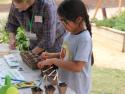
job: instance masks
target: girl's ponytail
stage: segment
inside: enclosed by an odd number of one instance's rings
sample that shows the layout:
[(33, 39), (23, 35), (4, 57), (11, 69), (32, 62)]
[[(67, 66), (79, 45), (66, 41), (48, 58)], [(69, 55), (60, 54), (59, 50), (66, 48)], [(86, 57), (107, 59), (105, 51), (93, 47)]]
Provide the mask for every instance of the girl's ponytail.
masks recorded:
[(87, 14), (86, 13), (85, 18), (86, 27), (89, 32), (92, 38), (92, 36), (91, 25), (89, 19), (89, 15)]

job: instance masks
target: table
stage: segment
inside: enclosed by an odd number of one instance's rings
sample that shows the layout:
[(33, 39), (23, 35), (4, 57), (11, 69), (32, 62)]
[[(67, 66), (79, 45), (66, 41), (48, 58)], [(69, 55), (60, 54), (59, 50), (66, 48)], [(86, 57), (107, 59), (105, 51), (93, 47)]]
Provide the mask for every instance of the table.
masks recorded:
[[(20, 64), (20, 66), (19, 67), (23, 68), (23, 71), (19, 71), (24, 77), (26, 80), (26, 81), (30, 81), (39, 80), (40, 78), (40, 72), (41, 74), (40, 70), (34, 70), (30, 69), (25, 63), (24, 64), (20, 56), (19, 51), (15, 50), (16, 51), (10, 51), (10, 53), (14, 54), (16, 57), (17, 55), (18, 61)], [(27, 88), (23, 89), (19, 89), (19, 94), (32, 94), (32, 93), (30, 88)], [(0, 66), (3, 66), (1, 67), (0, 68), (0, 70), (3, 70), (2, 68), (5, 68), (3, 69), (5, 70), (10, 68), (4, 60), (2, 60), (0, 64)], [(69, 88), (68, 88), (66, 94), (76, 94)], [(44, 85), (44, 80), (40, 87), (44, 90), (44, 87), (43, 89)], [(59, 94), (57, 87), (56, 90), (54, 94)], [(18, 70), (19, 68), (17, 68), (17, 72)], [(44, 93), (42, 94), (45, 94), (45, 90)], [(3, 59), (3, 57), (0, 58)]]

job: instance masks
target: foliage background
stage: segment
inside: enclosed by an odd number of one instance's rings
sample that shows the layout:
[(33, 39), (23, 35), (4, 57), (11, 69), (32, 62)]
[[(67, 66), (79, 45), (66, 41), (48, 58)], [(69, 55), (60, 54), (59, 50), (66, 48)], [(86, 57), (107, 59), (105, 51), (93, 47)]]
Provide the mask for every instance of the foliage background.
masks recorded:
[(112, 28), (117, 29), (121, 31), (125, 32), (125, 11), (122, 12), (117, 16), (112, 17), (107, 19), (101, 20), (94, 19), (92, 22), (93, 22), (97, 25), (95, 26), (103, 26)]

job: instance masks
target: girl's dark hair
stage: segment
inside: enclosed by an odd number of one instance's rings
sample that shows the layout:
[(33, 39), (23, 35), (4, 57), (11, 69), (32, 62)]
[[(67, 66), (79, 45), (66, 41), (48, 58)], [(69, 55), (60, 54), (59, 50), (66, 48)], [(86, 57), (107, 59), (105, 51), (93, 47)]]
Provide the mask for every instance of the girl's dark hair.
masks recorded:
[(91, 25), (89, 20), (89, 16), (87, 12), (87, 10), (84, 3), (80, 0), (64, 0), (59, 6), (57, 11), (59, 16), (60, 16), (68, 20), (75, 22), (76, 19), (78, 19), (76, 18), (80, 16), (84, 18), (83, 19), (85, 22), (87, 29), (90, 33), (90, 35), (92, 35), (91, 30)]

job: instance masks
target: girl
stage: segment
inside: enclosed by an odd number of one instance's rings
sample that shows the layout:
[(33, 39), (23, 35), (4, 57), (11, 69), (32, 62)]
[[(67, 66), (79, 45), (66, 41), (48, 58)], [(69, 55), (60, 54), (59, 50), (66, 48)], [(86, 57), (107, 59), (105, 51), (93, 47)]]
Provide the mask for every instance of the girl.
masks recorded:
[[(91, 60), (92, 48), (91, 31), (91, 26), (89, 22), (89, 19), (87, 11), (84, 4), (81, 0), (64, 0), (59, 6), (57, 11), (59, 16), (62, 23), (66, 29), (67, 30), (67, 34), (64, 39), (63, 46), (62, 44), (62, 49), (60, 53), (48, 53), (46, 52), (42, 54), (42, 58), (45, 58), (46, 60), (38, 63), (38, 67), (41, 68), (47, 65), (53, 65), (53, 64), (59, 67), (59, 77), (61, 81), (67, 83), (68, 86), (76, 92), (76, 94), (89, 94), (90, 90), (91, 82)], [(47, 57), (48, 59), (46, 59)], [(59, 58), (56, 58), (57, 57)]]

